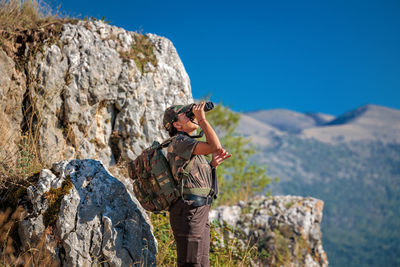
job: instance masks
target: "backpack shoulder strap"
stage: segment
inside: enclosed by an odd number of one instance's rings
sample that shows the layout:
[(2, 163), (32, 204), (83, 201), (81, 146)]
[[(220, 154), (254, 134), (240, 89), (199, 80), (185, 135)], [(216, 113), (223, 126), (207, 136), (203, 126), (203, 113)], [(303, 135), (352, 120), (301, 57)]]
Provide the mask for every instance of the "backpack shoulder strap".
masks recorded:
[(177, 136), (175, 136), (177, 135), (173, 136), (164, 141), (160, 144), (160, 147), (163, 148), (167, 147)]

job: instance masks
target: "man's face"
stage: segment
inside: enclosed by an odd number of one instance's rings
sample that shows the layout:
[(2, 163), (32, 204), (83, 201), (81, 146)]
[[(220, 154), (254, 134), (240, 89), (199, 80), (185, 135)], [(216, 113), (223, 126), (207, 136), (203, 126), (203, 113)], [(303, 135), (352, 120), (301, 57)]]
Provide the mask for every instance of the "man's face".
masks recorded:
[(187, 117), (185, 113), (180, 113), (182, 114), (178, 114), (177, 121), (175, 122), (174, 123), (175, 128), (179, 131), (183, 131), (190, 134), (198, 128), (198, 125), (195, 124), (191, 122), (189, 118)]

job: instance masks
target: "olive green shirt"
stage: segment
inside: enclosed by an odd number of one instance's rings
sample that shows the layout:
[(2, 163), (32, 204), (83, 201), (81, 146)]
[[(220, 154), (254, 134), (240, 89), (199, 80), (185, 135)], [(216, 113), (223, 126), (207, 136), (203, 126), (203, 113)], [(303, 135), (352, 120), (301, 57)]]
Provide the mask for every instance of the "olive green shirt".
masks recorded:
[(172, 174), (176, 177), (176, 175), (184, 165), (188, 161), (193, 158), (194, 161), (188, 179), (185, 181), (184, 186), (186, 188), (212, 188), (212, 174), (211, 167), (206, 159), (203, 155), (193, 155), (194, 148), (200, 142), (186, 135), (182, 134), (178, 134), (173, 140), (168, 147), (168, 151), (167, 158), (171, 167)]

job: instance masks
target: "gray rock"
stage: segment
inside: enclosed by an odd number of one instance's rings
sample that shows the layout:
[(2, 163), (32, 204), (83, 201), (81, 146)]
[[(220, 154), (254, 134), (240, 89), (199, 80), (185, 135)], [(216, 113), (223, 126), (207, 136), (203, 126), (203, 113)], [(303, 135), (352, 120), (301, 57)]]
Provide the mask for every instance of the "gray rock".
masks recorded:
[(130, 266), (137, 263), (141, 263), (145, 266), (155, 266), (155, 258), (157, 243), (153, 235), (146, 213), (138, 206), (137, 201), (133, 195), (122, 182), (111, 176), (99, 161), (93, 160), (71, 160), (54, 164), (53, 171), (43, 170), (36, 185), (28, 187), (28, 200), (32, 206), (24, 220), (20, 222), (19, 232), (22, 243), (32, 247), (43, 234), (46, 227), (45, 223), (46, 211), (49, 207), (48, 200), (46, 194), (52, 188), (60, 188), (62, 182), (70, 180), (73, 185), (68, 193), (62, 197), (55, 225), (51, 225), (53, 234), (47, 237), (49, 242), (59, 240), (56, 247), (48, 246), (49, 252), (62, 264), (66, 266), (97, 266), (102, 262), (106, 262), (111, 266)]
[[(286, 257), (285, 260), (292, 266), (328, 266), (328, 262), (326, 254), (322, 246), (322, 236), (320, 228), (322, 217), (323, 202), (317, 199), (292, 196), (276, 196), (272, 197), (258, 197), (247, 203), (240, 203), (240, 205), (218, 207), (210, 212), (210, 221), (216, 220), (221, 224), (226, 223), (234, 227), (237, 232), (242, 234), (236, 236), (246, 242), (251, 239), (252, 244), (257, 244), (259, 250), (265, 249), (271, 256), (266, 259), (259, 259), (266, 265), (275, 265), (278, 258)], [(277, 248), (283, 244), (288, 250), (290, 254), (277, 256), (282, 249)], [(233, 238), (224, 233), (224, 238)]]
[(210, 220), (217, 220), (221, 222), (224, 221), (233, 226), (236, 226), (237, 222), (239, 221), (241, 213), (241, 207), (237, 205), (233, 206), (220, 206), (213, 210), (211, 210), (209, 216)]

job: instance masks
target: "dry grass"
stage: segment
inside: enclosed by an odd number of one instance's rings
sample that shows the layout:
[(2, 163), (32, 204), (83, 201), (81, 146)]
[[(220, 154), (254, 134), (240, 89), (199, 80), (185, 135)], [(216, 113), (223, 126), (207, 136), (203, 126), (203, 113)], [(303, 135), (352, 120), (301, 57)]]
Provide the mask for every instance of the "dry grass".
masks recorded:
[[(45, 27), (50, 24), (58, 22), (62, 22), (64, 19), (59, 16), (58, 12), (54, 13), (50, 7), (44, 1), (32, 0), (0, 0), (0, 28), (2, 32), (6, 32), (10, 33), (32, 29), (37, 29), (41, 27)], [(72, 20), (73, 19), (64, 18), (68, 20)]]
[[(20, 205), (13, 213), (9, 207), (6, 211), (0, 212), (0, 266), (58, 266), (58, 264), (46, 247), (49, 243), (47, 240), (50, 235), (51, 229), (47, 228), (37, 242), (32, 246), (23, 250), (16, 232), (17, 230), (17, 225), (23, 216), (24, 210)], [(54, 242), (50, 242), (50, 245), (56, 246)]]
[(51, 9), (44, 2), (35, 0), (0, 0), (0, 46), (8, 55), (15, 60), (19, 69), (23, 71), (24, 63), (41, 48), (44, 43), (52, 43), (57, 42), (62, 28), (62, 23), (77, 21), (72, 19), (59, 17), (57, 14), (52, 14)]
[(176, 246), (171, 227), (169, 221), (169, 214), (157, 214), (151, 213), (149, 217), (150, 217), (152, 224), (154, 228), (154, 234), (158, 242), (158, 252), (156, 256), (157, 266), (177, 266), (177, 261)]
[(43, 13), (40, 11), (39, 2), (35, 0), (30, 0), (21, 2), (17, 0), (1, 0), (0, 5), (0, 27), (2, 31), (9, 32), (17, 30), (22, 30), (24, 29), (37, 27), (40, 24), (44, 17)]
[(6, 183), (13, 184), (18, 184), (27, 177), (31, 176), (39, 171), (43, 168), (43, 164), (40, 161), (39, 153), (37, 145), (37, 135), (32, 134), (32, 132), (28, 132), (21, 136), (9, 127), (10, 123), (6, 115), (0, 111), (0, 185), (0, 189), (7, 187)]

